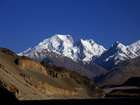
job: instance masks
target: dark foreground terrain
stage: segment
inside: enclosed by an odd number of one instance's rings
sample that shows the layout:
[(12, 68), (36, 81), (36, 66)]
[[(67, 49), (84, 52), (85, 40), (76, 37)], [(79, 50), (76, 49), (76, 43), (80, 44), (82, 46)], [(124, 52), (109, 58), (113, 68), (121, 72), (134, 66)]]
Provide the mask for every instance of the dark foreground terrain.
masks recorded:
[(78, 104), (83, 105), (81, 104), (86, 105), (140, 105), (140, 98), (104, 98), (102, 99), (85, 99), (81, 100), (77, 99), (63, 100), (49, 100), (33, 101), (14, 101), (16, 100), (12, 101), (9, 101), (5, 99), (4, 100), (0, 100), (0, 105), (59, 105), (57, 104), (62, 105), (62, 104), (67, 105), (76, 105)]
[(30, 101), (29, 100), (27, 101), (18, 101), (15, 96), (12, 92), (6, 91), (8, 90), (2, 87), (0, 87), (0, 105), (49, 105), (51, 104), (56, 105), (58, 104), (63, 105), (61, 104), (68, 105), (75, 105), (79, 104), (82, 105), (80, 104), (87, 105), (87, 104), (94, 105), (121, 105), (119, 104), (124, 105), (140, 105), (140, 97), (109, 97), (109, 96), (105, 98), (101, 98), (89, 99), (81, 99), (83, 100), (77, 99), (61, 100), (44, 100), (38, 101), (40, 100), (32, 101), (34, 100)]

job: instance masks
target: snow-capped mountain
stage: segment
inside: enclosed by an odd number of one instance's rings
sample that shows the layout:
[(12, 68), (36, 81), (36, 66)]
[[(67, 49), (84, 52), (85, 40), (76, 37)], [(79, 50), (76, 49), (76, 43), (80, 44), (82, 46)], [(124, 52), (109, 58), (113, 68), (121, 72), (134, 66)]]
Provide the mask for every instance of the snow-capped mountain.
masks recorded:
[(137, 56), (140, 56), (140, 40), (137, 41), (128, 46), (128, 48), (137, 54)]
[(135, 52), (134, 52), (127, 46), (126, 46), (123, 44), (117, 41), (117, 42), (114, 43), (111, 48), (110, 48), (98, 58), (95, 60), (96, 63), (102, 66), (107, 69), (111, 69), (113, 66), (118, 64), (119, 62), (124, 61), (129, 59), (133, 59), (133, 58), (137, 57), (137, 53), (136, 55)]
[(72, 39), (71, 35), (62, 35), (59, 34), (55, 35), (51, 37), (46, 39), (41, 42), (36, 46), (32, 48), (30, 48), (23, 52), (18, 55), (23, 55), (28, 56), (35, 59), (43, 59), (45, 56), (45, 52), (52, 52), (69, 58), (75, 61), (89, 62), (91, 61), (93, 57), (97, 57), (101, 55), (106, 49), (102, 46), (96, 43), (95, 41), (91, 40), (85, 40), (81, 39), (80, 42), (80, 47), (79, 45), (75, 45), (73, 38)]
[[(34, 47), (32, 48), (30, 48), (19, 54), (20, 55), (28, 56), (28, 57), (41, 61), (45, 62), (45, 64), (52, 64), (57, 66), (64, 67), (68, 69), (76, 71), (81, 74), (84, 75), (85, 75), (92, 79), (97, 76), (98, 76), (107, 72), (106, 70), (99, 66), (95, 64), (85, 66), (82, 62), (86, 63), (87, 64), (95, 57), (99, 57), (104, 50), (105, 52), (105, 48), (92, 40), (84, 40), (82, 39), (78, 42), (80, 43), (75, 43), (73, 39), (70, 35), (55, 35), (51, 37), (44, 40)], [(86, 58), (87, 60), (84, 59)], [(93, 48), (93, 52), (92, 50)], [(91, 68), (92, 66), (92, 70)]]
[(96, 42), (91, 39), (87, 40), (82, 39), (80, 40), (81, 44), (80, 49), (81, 49), (82, 57), (82, 61), (86, 63), (91, 61), (93, 59), (100, 56), (106, 49), (101, 45), (97, 44)]
[(51, 38), (46, 39), (42, 42), (38, 43), (40, 44), (36, 46), (37, 51), (41, 51), (46, 49), (50, 52), (54, 52), (54, 53), (62, 55), (72, 59), (75, 61), (76, 61), (80, 58), (78, 58), (79, 49), (75, 46), (74, 47), (74, 42), (72, 37), (69, 35), (54, 35), (56, 36), (52, 36)]
[(34, 47), (32, 48), (30, 48), (19, 54), (20, 55), (24, 55), (30, 57), (34, 59), (41, 60), (47, 57), (48, 55), (48, 53), (54, 53), (63, 57), (67, 57), (76, 62), (79, 62), (85, 64), (93, 64), (91, 63), (97, 64), (105, 68), (106, 69), (110, 69), (122, 61), (135, 58), (139, 56), (140, 56), (140, 40), (130, 45), (127, 45), (127, 46), (119, 42), (118, 41), (113, 44), (109, 49), (105, 49), (104, 47), (93, 40), (91, 39), (81, 39), (76, 43), (72, 37), (70, 36), (72, 35), (63, 35), (57, 34), (53, 36), (44, 40)]
[(31, 49), (31, 48), (28, 49), (22, 53), (19, 54), (24, 55), (31, 57), (32, 58), (36, 58), (43, 59), (45, 56), (45, 52), (52, 52), (60, 55), (65, 56), (74, 60), (75, 61), (76, 61), (80, 58), (78, 58), (79, 49), (75, 46), (74, 47), (74, 42), (72, 37), (69, 35), (57, 35), (53, 36), (49, 38), (44, 40), (38, 44), (38, 45)]

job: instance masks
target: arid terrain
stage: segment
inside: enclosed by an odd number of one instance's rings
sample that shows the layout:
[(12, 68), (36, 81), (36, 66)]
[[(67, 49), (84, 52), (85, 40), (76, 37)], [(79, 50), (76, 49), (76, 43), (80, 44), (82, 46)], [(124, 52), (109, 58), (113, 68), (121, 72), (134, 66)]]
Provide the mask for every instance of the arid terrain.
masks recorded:
[(94, 81), (92, 81), (86, 77), (79, 74), (73, 71), (71, 71), (61, 67), (51, 66), (44, 66), (39, 62), (23, 56), (18, 56), (13, 52), (7, 49), (1, 47), (0, 52), (0, 84), (1, 88), (4, 88), (13, 93), (18, 100), (39, 100), (58, 99), (74, 99), (72, 98), (78, 99), (82, 99), (98, 97), (103, 97), (104, 93), (101, 89), (96, 87)]
[[(19, 56), (15, 53), (10, 50), (5, 48), (1, 48), (0, 51), (0, 91), (1, 91), (0, 95), (3, 97), (9, 97), (9, 99), (14, 100), (40, 100), (61, 99), (96, 99), (110, 97), (139, 97), (140, 95), (139, 73), (139, 68), (138, 66), (139, 58), (135, 59), (136, 60), (131, 60), (126, 63), (122, 65), (122, 63), (114, 69), (119, 69), (117, 70), (113, 70), (102, 76), (102, 78), (97, 81), (89, 79), (89, 78), (74, 71), (70, 70), (67, 69), (63, 67), (59, 67), (54, 65), (50, 65), (46, 63), (37, 61), (27, 57), (23, 56)], [(124, 73), (120, 73), (119, 70), (121, 70), (124, 69), (125, 71)], [(134, 67), (135, 69), (130, 71), (130, 69), (125, 69), (127, 68), (131, 68)], [(118, 78), (116, 79), (111, 79), (113, 78)], [(114, 77), (114, 76), (118, 76), (119, 77)]]

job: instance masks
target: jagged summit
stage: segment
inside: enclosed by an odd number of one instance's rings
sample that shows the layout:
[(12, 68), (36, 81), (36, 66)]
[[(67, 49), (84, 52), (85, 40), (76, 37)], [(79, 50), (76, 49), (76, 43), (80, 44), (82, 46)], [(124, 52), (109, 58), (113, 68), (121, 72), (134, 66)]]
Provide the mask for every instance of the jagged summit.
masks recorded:
[(140, 40), (137, 41), (129, 45), (128, 48), (135, 52), (137, 55), (138, 56), (140, 56)]
[(62, 50), (65, 50), (65, 48), (69, 48), (73, 47), (73, 38), (69, 35), (58, 35), (60, 34), (56, 35), (44, 40), (37, 45), (36, 48), (41, 49), (48, 49), (50, 52), (52, 50), (57, 53), (61, 53)]
[(112, 52), (117, 53), (127, 53), (128, 51), (127, 46), (126, 46), (118, 41), (116, 41), (109, 50), (112, 50)]
[(118, 41), (115, 41), (112, 45), (112, 47), (119, 48), (126, 46), (122, 43)]
[(20, 54), (20, 55), (24, 55), (28, 56), (32, 58), (40, 58), (40, 59), (45, 56), (44, 55), (46, 51), (55, 53), (69, 58), (75, 61), (90, 62), (94, 56), (95, 57), (100, 56), (106, 49), (102, 46), (98, 44), (94, 41), (92, 39), (88, 40), (81, 39), (80, 42), (80, 46), (74, 43), (74, 41), (71, 35), (63, 35), (57, 34), (53, 36), (44, 40), (37, 45), (33, 48), (32, 49), (30, 48), (25, 51), (21, 53)]
[(101, 45), (97, 44), (94, 40), (90, 39), (89, 40), (85, 39), (86, 40), (82, 39), (80, 40), (81, 42), (81, 48), (82, 46), (81, 50), (82, 48), (83, 58), (83, 62), (90, 62), (91, 61), (93, 57), (99, 57), (106, 49)]
[[(57, 54), (61, 56), (69, 58), (76, 62), (81, 62), (85, 64), (87, 64), (92, 63), (90, 62), (96, 63), (108, 69), (108, 66), (113, 66), (114, 64), (116, 65), (120, 62), (126, 60), (135, 58), (139, 56), (140, 56), (140, 40), (136, 41), (138, 42), (133, 43), (130, 45), (125, 45), (122, 43), (118, 41), (114, 42), (110, 48), (108, 49), (105, 48), (92, 39), (85, 39), (81, 38), (76, 44), (75, 42), (71, 35), (65, 35), (57, 34), (53, 36), (44, 40), (34, 47), (26, 50), (19, 54), (20, 55), (24, 55), (34, 59), (41, 60), (47, 57), (48, 52)], [(104, 65), (106, 66), (103, 66)]]
[(126, 60), (135, 58), (137, 56), (133, 51), (128, 48), (128, 46), (126, 46), (118, 41), (116, 42), (104, 53), (96, 60), (96, 63), (103, 66), (104, 68), (111, 69), (113, 66), (118, 64), (119, 62), (124, 61)]
[(74, 42), (72, 37), (70, 36), (72, 35), (63, 35), (57, 34), (53, 36), (44, 40), (37, 45), (33, 48), (23, 52), (24, 53), (20, 53), (21, 55), (25, 55), (30, 57), (33, 58), (38, 58), (42, 59), (45, 55), (45, 52), (51, 52), (61, 55), (65, 56), (74, 60), (75, 61), (79, 60), (78, 59), (77, 54), (79, 49), (78, 48), (74, 46)]

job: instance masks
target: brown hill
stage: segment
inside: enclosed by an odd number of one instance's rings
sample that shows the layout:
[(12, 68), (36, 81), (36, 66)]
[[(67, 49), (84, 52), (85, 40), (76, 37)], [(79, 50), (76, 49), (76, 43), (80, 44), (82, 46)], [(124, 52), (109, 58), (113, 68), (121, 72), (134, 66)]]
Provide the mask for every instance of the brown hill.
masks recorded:
[(81, 98), (79, 99), (86, 98), (91, 98), (100, 96), (104, 96), (104, 92), (100, 89), (96, 87), (92, 81), (86, 77), (79, 74), (73, 71), (68, 70), (64, 68), (53, 66), (54, 65), (44, 67), (41, 63), (26, 57), (20, 57), (18, 56), (13, 52), (7, 49), (1, 47), (0, 52), (0, 81), (1, 79), (0, 85), (9, 91), (14, 93), (17, 99), (22, 100), (37, 100), (56, 99), (64, 99)]

